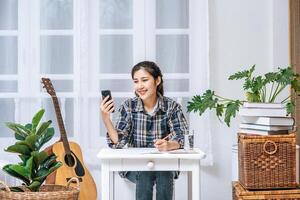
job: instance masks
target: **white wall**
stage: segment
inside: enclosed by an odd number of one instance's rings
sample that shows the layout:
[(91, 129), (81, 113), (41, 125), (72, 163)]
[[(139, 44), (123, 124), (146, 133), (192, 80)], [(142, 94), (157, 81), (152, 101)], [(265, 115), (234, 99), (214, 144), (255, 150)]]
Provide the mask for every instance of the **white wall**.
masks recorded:
[[(240, 70), (244, 70), (256, 63), (257, 72), (264, 73), (280, 66), (284, 67), (288, 65), (288, 36), (287, 32), (288, 0), (225, 0), (209, 0), (209, 7), (210, 29), (210, 82), (211, 88), (219, 94), (227, 97), (244, 99), (240, 82), (226, 80), (230, 75)], [(231, 199), (231, 148), (232, 144), (236, 143), (236, 133), (238, 129), (239, 119), (234, 119), (230, 128), (223, 124), (212, 114), (211, 117), (212, 139), (214, 162), (213, 166), (203, 168), (201, 180), (201, 191), (203, 200), (221, 200)]]

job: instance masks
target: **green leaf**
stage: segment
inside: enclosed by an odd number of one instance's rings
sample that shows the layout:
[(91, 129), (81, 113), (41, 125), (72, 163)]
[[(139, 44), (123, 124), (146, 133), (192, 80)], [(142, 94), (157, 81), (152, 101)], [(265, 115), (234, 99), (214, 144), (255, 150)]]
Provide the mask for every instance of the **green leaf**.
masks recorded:
[(26, 138), (26, 136), (27, 136), (31, 133), (29, 132), (31, 131), (27, 132), (25, 127), (24, 127), (25, 129), (22, 128), (23, 126), (19, 124), (8, 122), (6, 122), (5, 125), (9, 128), (14, 131), (14, 133), (19, 135), (20, 137), (18, 138)]
[(30, 173), (26, 167), (18, 165), (12, 165), (11, 164), (10, 169), (14, 171), (20, 175), (28, 179), (30, 179)]
[(265, 84), (274, 82), (275, 81), (276, 81), (277, 76), (277, 72), (268, 72), (270, 73), (267, 73), (264, 75), (265, 77), (264, 81), (265, 79)]
[(7, 122), (5, 123), (7, 127), (15, 131), (20, 131), (26, 136), (30, 134), (31, 132), (31, 130), (20, 124), (9, 122)]
[(257, 76), (259, 77), (254, 77), (253, 79), (253, 83), (251, 89), (253, 93), (257, 93), (255, 92), (259, 93), (260, 89), (261, 90), (265, 83), (264, 82), (262, 78), (262, 76)]
[(287, 114), (293, 113), (295, 109), (295, 106), (293, 102), (289, 102), (286, 104), (286, 108)]
[(27, 145), (30, 149), (34, 151), (36, 148), (35, 144), (38, 138), (39, 137), (33, 134), (32, 134), (28, 136), (27, 136), (25, 140), (20, 142), (17, 142), (17, 144), (22, 144)]
[(54, 135), (55, 134), (54, 129), (53, 127), (49, 128), (48, 128), (46, 132), (39, 138), (38, 143), (38, 149), (39, 149), (46, 143), (50, 140), (51, 140)]
[(28, 186), (27, 187), (28, 189), (35, 192), (38, 191), (41, 186), (42, 182), (38, 181), (34, 181)]
[(33, 124), (29, 123), (25, 125), (26, 128), (30, 130), (32, 130), (32, 125)]
[(59, 161), (53, 164), (52, 165), (50, 169), (49, 170), (50, 173), (49, 174), (55, 171), (60, 167), (62, 166), (62, 162)]
[(297, 78), (294, 78), (291, 82), (291, 86), (293, 90), (297, 93), (300, 92), (300, 84)]
[(230, 126), (230, 122), (232, 117), (234, 118), (236, 115), (236, 114), (239, 110), (239, 108), (242, 104), (242, 102), (238, 100), (236, 100), (236, 101), (228, 103), (225, 111), (225, 116), (224, 120), (228, 127)]
[(25, 128), (27, 127), (20, 124), (15, 124), (15, 126), (21, 130), (27, 134), (25, 135), (29, 135), (31, 132), (31, 130), (27, 128)]
[(15, 139), (18, 140), (25, 140), (26, 137), (24, 137), (16, 133), (13, 135), (15, 135)]
[(62, 166), (62, 163), (60, 162), (54, 162), (50, 168), (49, 169), (45, 167), (40, 168), (37, 173), (36, 175), (37, 175), (34, 179), (34, 180), (44, 182), (42, 181), (46, 179), (45, 178), (60, 167)]
[(43, 109), (42, 109), (38, 111), (34, 116), (32, 120), (32, 131), (35, 132), (36, 128), (38, 125), (44, 114), (45, 110)]
[(55, 154), (51, 154), (53, 155), (48, 156), (46, 160), (44, 160), (44, 161), (41, 165), (41, 166), (46, 168), (49, 169), (56, 161), (57, 156)]
[(208, 108), (211, 109), (215, 107), (218, 100), (217, 98), (214, 98), (214, 91), (208, 90), (207, 90), (202, 94), (204, 95), (200, 96), (198, 95), (192, 98), (192, 101), (189, 101), (188, 104), (188, 112), (194, 111), (195, 112), (199, 112), (200, 115), (202, 115)]
[(248, 102), (261, 102), (261, 101), (259, 93), (255, 92), (257, 93), (247, 92), (246, 93), (246, 98)]
[(27, 145), (20, 144), (17, 144), (9, 146), (6, 150), (5, 148), (5, 151), (14, 153), (18, 153), (28, 155), (30, 155), (31, 150), (30, 149)]
[(23, 163), (27, 163), (25, 162), (32, 156), (26, 155), (18, 155), (20, 159), (21, 159)]
[(10, 187), (10, 190), (13, 192), (26, 192), (20, 187)]
[(255, 71), (255, 67), (256, 65), (255, 64), (250, 68), (249, 73), (249, 77), (251, 77), (253, 72)]
[(43, 151), (39, 152), (37, 151), (35, 151), (30, 154), (33, 156), (33, 160), (36, 166), (40, 166), (44, 161), (52, 157), (50, 156), (48, 157), (47, 153)]
[(252, 85), (252, 80), (248, 79), (246, 79), (243, 85), (243, 89), (246, 90), (251, 89)]
[(29, 184), (30, 182), (28, 175), (28, 173), (24, 167), (18, 165), (8, 164), (3, 167), (3, 170), (12, 176), (19, 179), (23, 181), (24, 183)]
[(30, 146), (24, 141), (19, 141), (14, 144), (18, 145), (22, 145), (27, 146), (30, 150), (31, 151), (32, 150)]
[(216, 110), (216, 114), (218, 118), (222, 116), (224, 111), (224, 105), (222, 104), (217, 104)]
[(33, 157), (31, 157), (27, 160), (25, 168), (28, 172), (29, 174), (28, 175), (29, 179), (31, 179), (33, 170)]
[(50, 174), (49, 171), (49, 169), (44, 167), (42, 167), (37, 171), (36, 176), (34, 179), (34, 180), (38, 180), (39, 181), (43, 180), (43, 178), (47, 177), (48, 174)]
[(287, 85), (291, 83), (291, 82), (294, 78), (294, 73), (291, 67), (288, 67), (283, 69), (279, 68), (279, 73), (278, 71), (277, 80), (275, 80), (279, 83), (284, 84), (282, 85)]
[(255, 69), (255, 65), (254, 65), (248, 70), (244, 70), (236, 73), (232, 75), (227, 79), (232, 80), (237, 80), (245, 78), (249, 78), (251, 77), (253, 72)]
[(203, 101), (205, 104), (204, 106), (210, 109), (214, 108), (218, 100), (216, 97), (214, 100), (213, 96), (214, 98), (214, 91), (206, 91), (203, 95), (202, 97)]
[(40, 136), (45, 133), (45, 132), (52, 122), (50, 119), (49, 121), (45, 122), (43, 122), (36, 132), (36, 135)]

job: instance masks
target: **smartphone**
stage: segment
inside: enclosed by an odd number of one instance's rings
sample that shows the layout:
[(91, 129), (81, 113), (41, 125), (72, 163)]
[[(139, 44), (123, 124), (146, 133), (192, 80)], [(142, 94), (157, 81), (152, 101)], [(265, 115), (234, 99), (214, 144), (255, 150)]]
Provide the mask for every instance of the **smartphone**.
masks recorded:
[(111, 95), (111, 91), (109, 90), (102, 90), (101, 92), (102, 96), (102, 100), (103, 99), (108, 96), (109, 96), (108, 100), (106, 101), (108, 101), (112, 99)]
[[(112, 98), (111, 91), (109, 90), (101, 90), (102, 98), (103, 99), (108, 96), (109, 96), (108, 100), (107, 101), (111, 100)], [(111, 111), (114, 112), (114, 111), (115, 110)]]

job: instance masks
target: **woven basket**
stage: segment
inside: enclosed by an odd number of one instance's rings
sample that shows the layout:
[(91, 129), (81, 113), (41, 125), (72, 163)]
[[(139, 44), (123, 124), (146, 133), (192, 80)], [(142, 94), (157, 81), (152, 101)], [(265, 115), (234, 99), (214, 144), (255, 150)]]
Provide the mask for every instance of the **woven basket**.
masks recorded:
[(233, 191), (233, 195), (232, 199), (235, 200), (300, 200), (300, 189), (293, 189), (273, 190), (267, 190), (251, 191), (247, 190), (244, 188), (242, 186), (239, 182), (233, 182), (233, 186), (232, 191)]
[(238, 150), (239, 172), (239, 182), (247, 189), (263, 189), (286, 188), (294, 188), (297, 186), (296, 179), (296, 141), (295, 134), (277, 135), (254, 135), (239, 133), (238, 136)]
[[(42, 185), (39, 192), (32, 192), (28, 191), (22, 192), (11, 192), (8, 186), (7, 185), (0, 181), (0, 185), (4, 185), (4, 188), (0, 188), (0, 199), (11, 200), (78, 200), (79, 194), (79, 182), (77, 178), (71, 178), (69, 181), (67, 186), (57, 185), (45, 184), (47, 185)], [(69, 186), (71, 182), (76, 181), (77, 185), (77, 188), (76, 188)]]

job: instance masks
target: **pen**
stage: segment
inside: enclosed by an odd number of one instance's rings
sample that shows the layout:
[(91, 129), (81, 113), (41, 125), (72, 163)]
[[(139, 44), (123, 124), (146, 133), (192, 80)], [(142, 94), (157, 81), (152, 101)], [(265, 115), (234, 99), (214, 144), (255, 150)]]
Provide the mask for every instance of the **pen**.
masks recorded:
[[(166, 140), (171, 136), (172, 136), (173, 133), (172, 132), (170, 133), (166, 136), (161, 139), (162, 140)], [(156, 143), (157, 139), (153, 141), (155, 142), (153, 143)]]
[(172, 136), (173, 132), (170, 133), (166, 136), (163, 138), (162, 139), (162, 140), (166, 140), (167, 139), (171, 136)]

